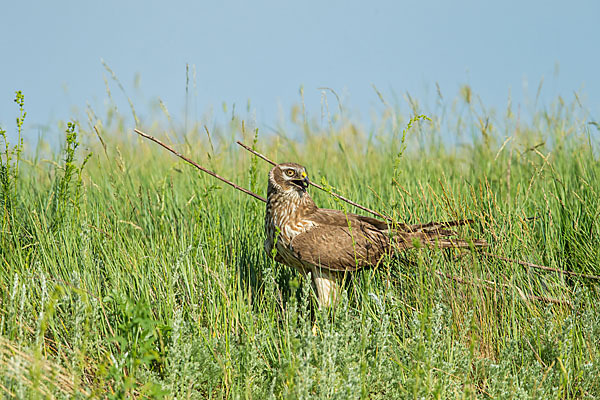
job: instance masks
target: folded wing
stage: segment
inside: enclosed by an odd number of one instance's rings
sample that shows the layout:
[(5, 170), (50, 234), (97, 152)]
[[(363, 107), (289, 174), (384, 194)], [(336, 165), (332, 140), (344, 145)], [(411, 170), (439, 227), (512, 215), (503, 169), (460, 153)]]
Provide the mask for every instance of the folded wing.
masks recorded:
[(391, 229), (386, 223), (376, 219), (355, 214), (347, 213), (338, 210), (320, 209), (310, 217), (316, 226), (296, 236), (290, 243), (290, 249), (298, 259), (327, 270), (336, 271), (353, 271), (366, 267), (375, 265), (386, 255), (394, 251), (400, 251), (421, 245), (425, 246), (443, 248), (468, 248), (472, 246), (486, 246), (486, 242), (482, 240), (468, 241), (456, 237), (456, 232), (447, 228), (468, 224), (473, 221), (468, 220), (412, 225), (402, 224)]

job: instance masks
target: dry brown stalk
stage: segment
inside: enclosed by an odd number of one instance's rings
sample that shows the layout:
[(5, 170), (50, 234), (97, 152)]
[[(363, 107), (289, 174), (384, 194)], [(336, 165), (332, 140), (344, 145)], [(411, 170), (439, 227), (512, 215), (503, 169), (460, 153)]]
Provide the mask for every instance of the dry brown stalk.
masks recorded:
[(574, 272), (564, 270), (557, 268), (550, 267), (536, 264), (529, 262), (512, 259), (491, 253), (486, 252), (482, 252), (483, 255), (495, 258), (503, 261), (515, 263), (525, 266), (559, 273), (563, 273), (568, 275), (586, 278), (596, 280), (600, 280), (600, 276), (593, 275)]
[(160, 145), (180, 158), (204, 172), (241, 191), (263, 202), (267, 202), (263, 197), (248, 190), (218, 175), (212, 171), (205, 168), (175, 150), (158, 139), (141, 131), (137, 129), (133, 129), (136, 133)]
[[(87, 390), (76, 383), (76, 379), (72, 373), (53, 361), (44, 357), (39, 357), (34, 354), (28, 354), (15, 343), (5, 338), (0, 337), (0, 366), (6, 369), (14, 377), (33, 387), (33, 382), (27, 377), (31, 374), (32, 370), (37, 368), (40, 374), (36, 389), (42, 394), (48, 397), (52, 397), (50, 392), (49, 385), (54, 386), (64, 394), (71, 396), (78, 394), (89, 396), (90, 394)], [(12, 393), (2, 386), (2, 388), (9, 396)]]
[[(500, 286), (506, 288), (513, 288), (513, 286), (503, 283), (498, 283), (493, 281), (478, 279), (474, 282), (465, 278), (457, 276), (446, 274), (438, 270), (436, 274), (447, 279), (453, 280), (456, 282), (473, 286), (480, 286), (493, 291), (498, 291), (497, 287)], [(523, 300), (532, 300), (555, 304), (566, 305), (572, 308), (574, 307), (571, 302), (567, 300), (563, 300), (529, 294), (525, 294), (518, 286), (514, 286), (514, 288)]]

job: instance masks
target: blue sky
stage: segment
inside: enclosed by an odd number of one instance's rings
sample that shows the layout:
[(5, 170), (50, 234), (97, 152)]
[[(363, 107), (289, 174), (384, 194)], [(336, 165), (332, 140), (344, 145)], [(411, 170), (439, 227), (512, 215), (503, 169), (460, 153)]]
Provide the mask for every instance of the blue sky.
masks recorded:
[(362, 119), (381, 106), (372, 86), (376, 85), (387, 98), (394, 99), (409, 112), (401, 97), (407, 92), (423, 101), (434, 98), (436, 81), (446, 99), (455, 98), (462, 84), (469, 84), (487, 107), (504, 108), (510, 91), (515, 104), (534, 98), (540, 79), (544, 79), (540, 102), (547, 105), (559, 95), (572, 100), (574, 90), (583, 95), (584, 104), (596, 121), (600, 115), (600, 1), (369, 1), (224, 1), (220, 2), (146, 1), (4, 1), (0, 9), (0, 125), (12, 132), (17, 109), (12, 101), (15, 89), (25, 91), (29, 135), (36, 136), (40, 126), (48, 126), (51, 134), (60, 134), (56, 122), (82, 115), (88, 103), (102, 116), (107, 100), (104, 77), (108, 77), (113, 95), (122, 113), (128, 113), (126, 100), (102, 65), (103, 59), (117, 75), (140, 113), (147, 121), (152, 119), (150, 104), (160, 97), (178, 122), (183, 119), (187, 63), (195, 72), (195, 86), (191, 88), (190, 119), (202, 118), (212, 107), (218, 115), (224, 102), (235, 105), (243, 116), (250, 98), (250, 109), (259, 127), (277, 122), (282, 109), (287, 116), (291, 105), (299, 102), (299, 89), (302, 85), (307, 106), (311, 114), (320, 114), (321, 86), (331, 87), (341, 94), (344, 107)]

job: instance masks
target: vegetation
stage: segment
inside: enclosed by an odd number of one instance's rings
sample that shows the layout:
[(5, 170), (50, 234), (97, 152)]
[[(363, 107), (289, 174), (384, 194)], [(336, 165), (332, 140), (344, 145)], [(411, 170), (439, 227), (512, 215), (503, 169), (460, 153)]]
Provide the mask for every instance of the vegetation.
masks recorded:
[[(9, 144), (4, 126), (0, 171), (0, 391), (5, 397), (24, 398), (501, 398), (538, 398), (583, 399), (600, 397), (600, 286), (600, 169), (597, 125), (591, 124), (577, 98), (571, 105), (559, 98), (552, 106), (515, 114), (511, 108), (497, 114), (476, 104), (467, 86), (455, 103), (426, 110), (409, 97), (410, 111), (384, 103), (372, 128), (364, 128), (340, 111), (312, 121), (300, 107), (292, 109), (292, 118), (272, 136), (248, 129), (235, 113), (228, 123), (209, 128), (198, 122), (185, 136), (152, 120), (139, 126), (172, 142), (178, 150), (210, 169), (264, 196), (269, 166), (233, 144), (239, 138), (275, 160), (306, 164), (313, 180), (364, 205), (406, 223), (472, 218), (477, 222), (460, 234), (485, 239), (492, 245), (484, 252), (554, 268), (562, 273), (505, 261), (481, 253), (420, 249), (401, 254), (347, 279), (341, 303), (333, 309), (317, 311), (309, 284), (294, 271), (275, 263), (263, 250), (263, 204), (195, 170), (152, 143), (135, 136), (125, 117), (112, 111), (103, 119), (90, 112), (89, 122), (68, 122), (63, 150), (45, 153), (41, 142), (27, 150), (21, 140), (26, 105), (22, 94), (17, 94), (17, 144)], [(320, 206), (357, 211), (326, 193), (310, 191)]]

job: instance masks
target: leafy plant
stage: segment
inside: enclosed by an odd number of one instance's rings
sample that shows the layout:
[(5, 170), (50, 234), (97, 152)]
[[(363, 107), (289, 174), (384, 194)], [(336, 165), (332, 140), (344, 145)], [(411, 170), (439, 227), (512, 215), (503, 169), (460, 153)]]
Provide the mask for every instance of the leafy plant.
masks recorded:
[(73, 122), (68, 122), (67, 124), (64, 154), (64, 171), (62, 175), (55, 183), (54, 210), (54, 221), (55, 225), (60, 225), (64, 220), (69, 209), (74, 208), (78, 213), (80, 209), (79, 204), (82, 192), (82, 172), (84, 167), (92, 155), (92, 153), (88, 153), (81, 164), (77, 166), (76, 159), (76, 151), (79, 146), (77, 135), (77, 125)]
[(4, 154), (0, 154), (0, 204), (2, 211), (3, 230), (8, 229), (17, 197), (17, 185), (19, 174), (19, 164), (23, 148), (23, 139), (22, 134), (25, 118), (27, 114), (24, 109), (24, 96), (21, 91), (17, 91), (14, 101), (19, 107), (19, 114), (16, 119), (17, 139), (17, 143), (12, 148), (9, 142), (6, 130), (0, 126), (0, 136), (4, 142)]

